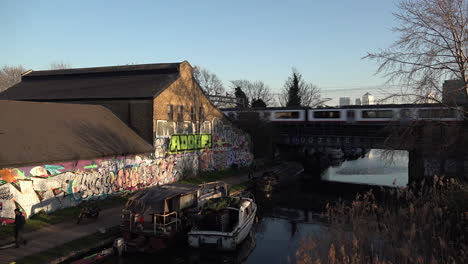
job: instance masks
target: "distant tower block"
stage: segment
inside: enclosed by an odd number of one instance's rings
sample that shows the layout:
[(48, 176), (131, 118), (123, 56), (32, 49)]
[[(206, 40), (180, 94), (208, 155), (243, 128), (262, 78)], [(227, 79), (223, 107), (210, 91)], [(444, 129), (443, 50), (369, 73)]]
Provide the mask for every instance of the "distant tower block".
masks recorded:
[(351, 101), (350, 97), (340, 97), (339, 100), (339, 106), (344, 106), (351, 105)]
[(465, 86), (463, 81), (461, 80), (447, 80), (443, 82), (442, 102), (443, 104), (450, 105), (468, 105), (468, 99), (466, 95)]
[(364, 94), (361, 99), (362, 101), (362, 105), (370, 105), (374, 104), (374, 96), (373, 96), (369, 93), (368, 92)]
[(361, 105), (361, 99), (360, 98), (356, 98), (355, 101), (355, 105)]

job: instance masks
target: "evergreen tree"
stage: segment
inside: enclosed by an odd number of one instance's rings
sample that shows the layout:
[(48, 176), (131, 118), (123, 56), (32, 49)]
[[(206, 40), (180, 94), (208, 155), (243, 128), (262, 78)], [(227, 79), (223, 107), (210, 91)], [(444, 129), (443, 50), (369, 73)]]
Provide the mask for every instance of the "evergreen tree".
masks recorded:
[(300, 89), (299, 85), (301, 76), (298, 76), (295, 71), (294, 73), (293, 71), (293, 76), (289, 78), (288, 83), (287, 81), (288, 89), (288, 99), (286, 105), (288, 107), (292, 107), (301, 106), (301, 96), (299, 95), (300, 91)]
[(239, 107), (248, 107), (248, 98), (242, 89), (239, 86), (235, 88), (235, 97), (241, 99), (243, 99), (241, 105), (240, 103)]
[(267, 107), (266, 103), (261, 99), (259, 98), (260, 99), (255, 100), (251, 103), (251, 107), (254, 108), (263, 107)]

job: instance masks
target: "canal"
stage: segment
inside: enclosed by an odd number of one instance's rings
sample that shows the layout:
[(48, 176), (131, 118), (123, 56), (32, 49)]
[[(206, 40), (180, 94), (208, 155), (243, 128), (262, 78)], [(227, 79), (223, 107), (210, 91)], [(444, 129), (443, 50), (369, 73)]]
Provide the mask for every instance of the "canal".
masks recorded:
[(304, 174), (298, 176), (275, 192), (268, 195), (256, 194), (256, 199), (258, 206), (258, 221), (250, 235), (242, 244), (236, 252), (230, 253), (224, 253), (196, 250), (185, 247), (176, 248), (159, 255), (149, 255), (135, 254), (112, 258), (104, 263), (116, 263), (122, 264), (137, 263), (240, 263), (293, 263), (296, 250), (304, 238), (311, 234), (316, 238), (326, 234), (326, 225), (319, 214), (326, 204), (340, 199), (351, 200), (357, 192), (367, 191), (372, 185), (401, 186), (406, 185), (408, 178), (408, 157), (406, 152), (394, 152), (392, 160), (384, 159), (382, 151), (378, 150), (369, 150), (359, 158), (350, 160), (343, 159), (333, 162), (335, 164), (321, 172), (322, 181), (310, 181), (310, 175)]

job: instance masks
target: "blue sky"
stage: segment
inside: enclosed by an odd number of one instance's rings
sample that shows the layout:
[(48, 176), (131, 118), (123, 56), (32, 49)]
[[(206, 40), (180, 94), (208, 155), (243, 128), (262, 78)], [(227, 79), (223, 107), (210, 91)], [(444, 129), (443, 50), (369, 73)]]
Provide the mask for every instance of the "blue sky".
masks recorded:
[[(3, 36), (0, 42), (0, 66), (20, 64), (35, 70), (46, 69), (51, 62), (62, 61), (74, 67), (87, 67), (147, 63), (172, 62), (187, 60), (193, 65), (200, 65), (217, 74), (228, 88), (229, 81), (237, 79), (262, 80), (274, 90), (281, 89), (292, 68), (297, 68), (308, 82), (314, 83), (327, 93), (352, 96), (364, 93), (367, 88), (370, 92), (385, 81), (382, 77), (374, 75), (376, 62), (360, 59), (368, 52), (388, 47), (396, 37), (390, 30), (396, 25), (392, 13), (396, 10), (393, 1), (384, 0), (335, 0), (233, 1), (211, 0), (185, 1), (181, 0), (165, 1), (39, 1), (4, 0), (0, 2), (0, 20)], [(346, 89), (342, 93), (337, 89)]]

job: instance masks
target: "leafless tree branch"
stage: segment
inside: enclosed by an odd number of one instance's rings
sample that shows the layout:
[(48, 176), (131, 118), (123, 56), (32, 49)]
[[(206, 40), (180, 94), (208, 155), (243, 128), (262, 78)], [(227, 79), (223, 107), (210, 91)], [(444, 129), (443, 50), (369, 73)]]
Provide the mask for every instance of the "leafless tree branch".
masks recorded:
[(401, 0), (398, 5), (399, 11), (393, 14), (400, 24), (392, 30), (399, 34), (399, 38), (387, 49), (376, 52), (370, 52), (363, 58), (376, 60), (378, 64), (377, 73), (382, 73), (388, 78), (388, 82), (398, 82), (415, 90), (420, 96), (429, 92), (441, 93), (440, 87), (443, 80), (456, 78), (465, 82), (464, 92), (466, 96), (468, 77), (467, 73), (468, 59), (467, 55), (468, 49), (468, 21), (467, 17), (468, 7), (468, 0)]
[(0, 70), (0, 92), (1, 92), (21, 81), (21, 74), (25, 72), (26, 70), (23, 66), (19, 65), (17, 66), (3, 66)]

